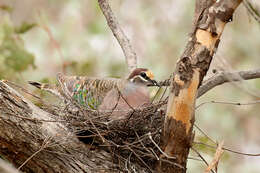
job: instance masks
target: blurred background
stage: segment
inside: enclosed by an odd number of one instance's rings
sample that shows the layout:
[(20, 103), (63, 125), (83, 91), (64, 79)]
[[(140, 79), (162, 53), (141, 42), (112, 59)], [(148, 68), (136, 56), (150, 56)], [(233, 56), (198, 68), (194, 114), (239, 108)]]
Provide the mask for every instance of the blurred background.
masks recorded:
[[(109, 29), (96, 1), (92, 0), (83, 0), (79, 1), (71, 0), (0, 0), (0, 78), (10, 80), (21, 85), (26, 88), (35, 92), (40, 92), (27, 85), (26, 81), (32, 80), (55, 83), (56, 72), (61, 72), (71, 75), (81, 75), (107, 77), (126, 77), (127, 69), (123, 53), (116, 40)], [(153, 71), (157, 80), (166, 80), (174, 69), (176, 61), (180, 56), (185, 47), (191, 27), (194, 8), (194, 1), (173, 0), (162, 1), (142, 0), (114, 0), (110, 2), (115, 14), (137, 53), (139, 67), (147, 67)], [(196, 124), (202, 129), (213, 139), (217, 141), (225, 141), (224, 146), (231, 149), (248, 153), (260, 153), (260, 105), (240, 106), (218, 104), (206, 104), (196, 110)], [(231, 71), (257, 69), (260, 65), (260, 25), (249, 14), (244, 6), (240, 5), (233, 18), (233, 22), (229, 23), (225, 29), (217, 53), (214, 58), (207, 76), (212, 76), (212, 69), (219, 71)], [(225, 84), (211, 90), (198, 100), (197, 104), (209, 101), (239, 102), (243, 103), (260, 99), (260, 79)], [(219, 172), (251, 172), (249, 173), (260, 172), (260, 157), (251, 157), (225, 152), (219, 165)], [(188, 160), (188, 172), (202, 172), (206, 166), (202, 161)], [(203, 146), (196, 146), (197, 150), (210, 162), (216, 150)], [(214, 144), (195, 128), (197, 141), (212, 145)], [(254, 0), (253, 5), (260, 10), (260, 1)], [(190, 156), (197, 156), (192, 151)]]

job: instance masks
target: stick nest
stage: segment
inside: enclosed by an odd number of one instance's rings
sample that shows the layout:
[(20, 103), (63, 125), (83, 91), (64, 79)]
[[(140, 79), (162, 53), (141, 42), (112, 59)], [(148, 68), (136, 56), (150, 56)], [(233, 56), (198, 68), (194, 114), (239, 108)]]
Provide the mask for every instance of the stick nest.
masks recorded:
[(162, 153), (159, 148), (163, 122), (165, 113), (161, 106), (167, 105), (165, 100), (145, 106), (144, 108), (130, 110), (125, 118), (118, 120), (110, 120), (109, 117), (112, 112), (100, 112), (86, 109), (78, 105), (73, 103), (73, 111), (69, 108), (71, 105), (65, 106), (62, 112), (60, 107), (41, 106), (53, 115), (57, 116), (56, 119), (63, 119), (67, 127), (71, 129), (71, 131), (77, 135), (79, 140), (87, 144), (90, 149), (102, 149), (111, 152), (118, 168), (122, 170), (132, 170), (131, 172), (135, 169), (132, 165), (137, 164), (141, 165), (149, 170), (153, 169), (155, 161), (160, 159), (158, 158)]

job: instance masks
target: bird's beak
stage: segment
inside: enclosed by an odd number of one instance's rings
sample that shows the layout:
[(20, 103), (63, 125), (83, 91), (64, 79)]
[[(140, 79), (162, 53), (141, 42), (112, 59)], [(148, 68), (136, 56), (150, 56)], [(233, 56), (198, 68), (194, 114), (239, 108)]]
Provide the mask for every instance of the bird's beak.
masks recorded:
[(152, 84), (153, 82), (154, 86), (160, 87), (160, 86), (157, 81), (153, 80), (152, 79)]
[(152, 84), (147, 85), (150, 86), (155, 86), (160, 87), (160, 86), (156, 80), (149, 79), (148, 81)]

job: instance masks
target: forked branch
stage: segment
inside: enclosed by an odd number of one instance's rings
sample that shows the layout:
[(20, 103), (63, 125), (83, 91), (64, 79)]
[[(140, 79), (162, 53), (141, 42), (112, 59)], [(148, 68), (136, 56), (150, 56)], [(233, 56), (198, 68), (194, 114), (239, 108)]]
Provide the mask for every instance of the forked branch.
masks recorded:
[(131, 45), (129, 40), (121, 28), (110, 6), (107, 0), (98, 0), (99, 5), (106, 19), (108, 25), (116, 38), (122, 49), (125, 56), (125, 57), (129, 72), (130, 72), (137, 67), (137, 57), (135, 52), (132, 46)]

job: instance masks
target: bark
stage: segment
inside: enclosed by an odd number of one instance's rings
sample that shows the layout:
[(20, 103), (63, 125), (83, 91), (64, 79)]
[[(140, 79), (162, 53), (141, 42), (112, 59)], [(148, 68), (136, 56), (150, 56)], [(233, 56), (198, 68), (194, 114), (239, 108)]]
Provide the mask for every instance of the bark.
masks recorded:
[[(188, 157), (190, 147), (193, 140), (193, 125), (195, 120), (194, 113), (194, 107), (197, 94), (197, 90), (206, 74), (213, 56), (217, 49), (225, 24), (231, 21), (233, 13), (237, 7), (241, 2), (241, 0), (227, 0), (213, 1), (215, 0), (207, 1), (204, 0), (196, 2), (196, 7), (194, 21), (194, 27), (184, 52), (177, 63), (171, 82), (171, 86), (167, 109), (164, 126), (164, 130), (162, 134), (162, 139), (161, 146), (163, 150), (167, 155), (176, 157), (175, 162), (182, 167), (167, 163), (169, 162), (158, 161), (157, 169), (161, 172), (179, 172), (181, 173), (186, 172), (187, 157)], [(160, 158), (165, 158), (166, 156), (162, 154)]]
[(203, 84), (199, 87), (197, 97), (198, 98), (206, 93), (206, 92), (219, 85), (221, 85), (228, 82), (235, 82), (240, 81), (253, 79), (260, 78), (260, 69), (255, 70), (242, 71), (234, 72), (222, 72), (218, 73), (212, 77), (207, 80), (203, 82)]
[[(77, 173), (104, 172), (118, 172), (118, 169), (113, 162), (112, 155), (104, 150), (94, 150), (89, 147), (78, 140), (74, 134), (62, 123), (62, 121), (53, 115), (37, 107), (19, 93), (2, 81), (0, 81), (0, 156), (11, 162), (16, 167), (21, 167), (21, 171), (26, 172), (35, 172), (39, 173), (44, 172), (52, 173), (73, 172)], [(141, 170), (143, 169), (137, 166), (135, 166)]]
[(114, 14), (113, 13), (111, 8), (107, 0), (98, 0), (99, 5), (106, 19), (107, 23), (122, 49), (124, 53), (125, 57), (129, 72), (133, 71), (136, 67), (137, 69), (137, 57), (135, 52), (131, 45), (129, 40), (121, 28)]
[[(114, 155), (101, 147), (95, 149), (80, 142), (72, 132), (69, 127), (74, 127), (78, 124), (62, 120), (47, 110), (40, 109), (4, 82), (0, 80), (0, 156), (11, 162), (15, 167), (19, 167), (24, 172), (120, 172), (124, 169), (119, 169), (120, 163), (114, 163)], [(237, 6), (240, 4), (241, 0), (221, 0), (217, 2), (213, 1), (204, 0), (196, 2), (196, 8), (194, 20), (194, 27), (188, 43), (184, 52), (177, 64), (176, 69), (171, 80), (171, 87), (164, 126), (164, 128), (161, 138), (161, 147), (163, 151), (156, 165), (157, 172), (186, 172), (186, 165), (190, 147), (193, 140), (194, 106), (197, 95), (197, 89), (200, 85), (209, 67), (212, 58), (218, 46), (220, 38), (226, 23), (232, 19), (232, 15)], [(106, 1), (99, 0), (100, 5), (103, 12), (107, 19), (109, 26), (113, 27), (122, 34), (121, 29), (112, 21), (116, 21), (111, 14), (106, 14), (110, 9)], [(137, 164), (131, 162), (132, 166), (138, 172), (148, 172), (140, 162)], [(144, 123), (140, 122), (139, 125), (144, 127)], [(228, 80), (224, 79), (219, 84)], [(152, 109), (153, 113), (158, 109)], [(78, 115), (79, 121), (82, 115)], [(62, 107), (57, 110), (61, 111)], [(126, 45), (128, 41), (126, 38)]]
[[(206, 80), (204, 80), (200, 87), (199, 86), (197, 97), (198, 98), (205, 94), (206, 93), (210, 90), (217, 86), (221, 85), (225, 83), (234, 82), (242, 82), (243, 80), (247, 80), (256, 79), (260, 78), (260, 69), (255, 69), (257, 70), (238, 71), (234, 72), (224, 72), (226, 71), (217, 72), (211, 77)], [(159, 83), (160, 86), (170, 86), (170, 80), (168, 79)]]

